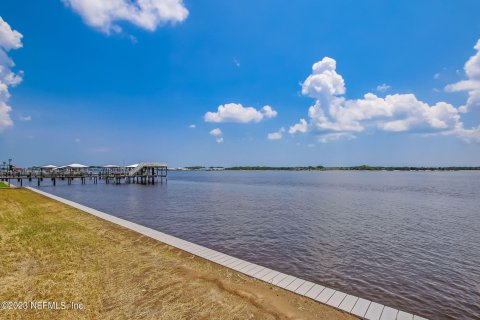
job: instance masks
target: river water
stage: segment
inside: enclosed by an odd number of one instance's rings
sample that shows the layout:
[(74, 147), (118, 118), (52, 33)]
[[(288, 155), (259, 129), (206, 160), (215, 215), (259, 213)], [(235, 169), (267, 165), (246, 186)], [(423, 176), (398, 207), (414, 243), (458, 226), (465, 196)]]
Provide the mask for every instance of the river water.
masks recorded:
[(41, 186), (43, 190), (117, 216), (264, 266), (352, 294), (433, 319), (480, 319), (480, 172), (364, 172), (342, 171), (311, 172), (249, 171), (220, 171), (216, 172), (169, 172), (169, 182), (152, 186), (129, 184), (118, 185), (99, 183), (65, 185), (58, 182), (56, 187), (45, 184)]

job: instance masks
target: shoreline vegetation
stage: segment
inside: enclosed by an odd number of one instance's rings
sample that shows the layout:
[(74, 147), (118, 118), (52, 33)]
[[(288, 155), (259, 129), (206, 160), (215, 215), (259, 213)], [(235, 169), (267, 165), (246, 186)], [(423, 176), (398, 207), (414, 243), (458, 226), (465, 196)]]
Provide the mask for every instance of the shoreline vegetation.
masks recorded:
[[(174, 167), (169, 167), (168, 171), (480, 171), (480, 166), (452, 166), (440, 167), (430, 166), (426, 167), (424, 166), (420, 167), (416, 166), (371, 166), (367, 165), (351, 166), (335, 166), (331, 167), (319, 165), (315, 166), (234, 166), (230, 167), (216, 166), (208, 166), (196, 165), (198, 166)], [(105, 168), (102, 166), (93, 165), (84, 167), (88, 169), (100, 169)], [(49, 170), (40, 166), (28, 167), (34, 170), (42, 170), (40, 169)], [(5, 174), (5, 170), (3, 170), (4, 176)]]
[[(109, 222), (25, 189), (12, 188), (0, 190), (0, 260), (1, 301), (27, 302), (29, 307), (23, 310), (0, 310), (0, 319), (181, 319), (355, 319), (353, 316), (226, 268)], [(58, 309), (31, 309), (31, 302), (41, 305), (49, 302)], [(83, 307), (79, 309), (70, 308), (74, 305)], [(63, 301), (67, 309), (61, 309)]]
[(443, 167), (424, 167), (402, 166), (376, 166), (360, 165), (362, 166), (339, 167), (309, 166), (250, 166), (219, 167), (192, 166), (190, 167), (179, 168), (176, 170), (201, 171), (214, 171), (219, 170), (242, 171), (259, 171), (263, 170), (276, 171), (476, 171), (480, 170), (480, 166), (476, 167), (457, 166)]

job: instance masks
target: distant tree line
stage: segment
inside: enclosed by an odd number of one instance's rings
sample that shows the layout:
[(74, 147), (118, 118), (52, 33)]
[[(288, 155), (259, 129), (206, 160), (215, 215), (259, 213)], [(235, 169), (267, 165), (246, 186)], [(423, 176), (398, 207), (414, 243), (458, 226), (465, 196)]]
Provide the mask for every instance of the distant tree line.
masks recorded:
[(362, 166), (338, 167), (310, 166), (298, 166), (292, 167), (282, 166), (278, 167), (272, 166), (240, 166), (228, 167), (224, 170), (268, 170), (291, 171), (316, 171), (339, 170), (349, 170), (356, 171), (354, 170), (371, 171), (449, 171), (472, 170), (480, 170), (480, 167), (465, 167), (461, 166), (439, 167), (420, 167), (402, 166), (396, 167), (376, 166), (360, 165)]
[(238, 166), (234, 167), (228, 167), (224, 169), (227, 170), (273, 170), (294, 171), (305, 171), (320, 170), (324, 170), (326, 169), (322, 166), (315, 166), (295, 167), (282, 167), (262, 166)]

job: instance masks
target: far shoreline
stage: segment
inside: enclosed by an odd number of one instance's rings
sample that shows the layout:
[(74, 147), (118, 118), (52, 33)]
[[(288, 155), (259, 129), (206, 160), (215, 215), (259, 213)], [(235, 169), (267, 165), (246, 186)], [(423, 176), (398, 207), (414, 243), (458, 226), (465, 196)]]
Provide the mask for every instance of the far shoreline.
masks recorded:
[(376, 171), (399, 172), (399, 171), (406, 172), (428, 172), (437, 171), (441, 172), (464, 171), (480, 171), (480, 166), (473, 167), (469, 166), (432, 167), (392, 166), (376, 166), (360, 165), (362, 166), (338, 167), (310, 166), (235, 166), (231, 167), (209, 166), (193, 166), (187, 167), (169, 168), (169, 171)]

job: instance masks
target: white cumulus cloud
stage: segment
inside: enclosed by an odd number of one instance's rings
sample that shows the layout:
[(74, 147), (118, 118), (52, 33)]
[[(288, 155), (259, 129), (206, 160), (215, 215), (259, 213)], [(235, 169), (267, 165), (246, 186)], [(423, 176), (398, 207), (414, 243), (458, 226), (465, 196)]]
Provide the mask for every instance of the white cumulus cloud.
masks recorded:
[(1, 46), (3, 50), (8, 51), (12, 49), (17, 49), (22, 47), (22, 43), (21, 40), (23, 36), (22, 34), (15, 30), (12, 30), (10, 26), (7, 22), (4, 21), (2, 17), (0, 17), (0, 46)]
[(479, 126), (468, 129), (464, 128), (464, 126), (462, 122), (458, 122), (453, 129), (445, 131), (440, 134), (445, 135), (451, 135), (456, 136), (469, 143), (472, 142), (480, 142), (480, 124)]
[(391, 86), (384, 83), (382, 84), (377, 86), (376, 89), (377, 91), (381, 92), (385, 92), (391, 88)]
[(463, 80), (446, 86), (445, 89), (448, 92), (468, 91), (468, 98), (466, 104), (460, 107), (460, 112), (467, 112), (473, 108), (480, 106), (480, 38), (474, 47), (477, 51), (475, 55), (471, 56), (464, 66), (464, 70), (468, 80)]
[(267, 105), (262, 108), (261, 112), (264, 116), (266, 118), (271, 118), (276, 117), (278, 113), (274, 110), (273, 109), (271, 106)]
[(343, 77), (336, 72), (336, 60), (326, 57), (320, 61), (315, 63), (312, 67), (312, 72), (302, 84), (302, 94), (319, 100), (322, 100), (326, 98), (331, 98), (335, 96), (344, 94), (346, 90)]
[(187, 17), (189, 12), (184, 5), (182, 0), (63, 0), (64, 4), (69, 7), (80, 15), (86, 24), (108, 34), (122, 31), (119, 22), (128, 22), (148, 31), (155, 31), (158, 27), (168, 23), (175, 23), (184, 21)]
[(302, 133), (306, 133), (308, 130), (308, 125), (306, 120), (305, 119), (301, 119), (300, 118), (299, 123), (295, 124), (289, 128), (289, 132), (290, 134), (294, 134), (298, 132)]
[(353, 134), (345, 132), (336, 132), (338, 133), (333, 133), (323, 134), (318, 137), (318, 141), (321, 143), (328, 143), (333, 141), (342, 140), (340, 139), (352, 140), (356, 138)]
[(0, 132), (3, 132), (7, 128), (13, 125), (13, 122), (10, 116), (12, 109), (8, 104), (8, 101), (10, 97), (9, 87), (13, 87), (19, 84), (22, 80), (22, 71), (17, 74), (12, 71), (12, 69), (15, 65), (7, 53), (13, 49), (17, 49), (22, 47), (22, 42), (21, 40), (23, 36), (17, 31), (13, 30), (8, 23), (4, 21), (2, 17), (0, 17)]
[(270, 133), (268, 133), (267, 138), (267, 139), (272, 140), (278, 140), (282, 139), (283, 135), (284, 131), (285, 133), (285, 128), (283, 127), (281, 127), (278, 131)]
[(210, 135), (214, 136), (216, 140), (217, 143), (222, 143), (224, 141), (222, 136), (223, 134), (223, 133), (220, 128), (216, 128), (210, 131)]
[[(312, 72), (302, 84), (302, 94), (314, 98), (315, 102), (308, 110), (308, 120), (300, 119), (299, 123), (292, 125), (289, 130), (290, 134), (310, 132), (320, 133), (319, 142), (324, 143), (341, 139), (354, 139), (354, 132), (361, 132), (367, 129), (397, 132), (402, 132), (414, 130), (432, 132), (430, 133), (455, 135), (467, 141), (476, 141), (477, 129), (465, 129), (461, 120), (460, 109), (446, 102), (439, 102), (431, 105), (418, 99), (414, 94), (388, 94), (384, 98), (368, 92), (361, 99), (348, 99), (344, 96), (346, 92), (345, 82), (343, 78), (336, 70), (336, 60), (326, 57), (313, 65)], [(474, 102), (480, 102), (480, 66), (480, 54), (478, 53), (465, 64), (465, 70), (469, 79), (451, 86), (452, 91), (463, 90), (470, 90), (467, 106)], [(389, 89), (389, 85), (384, 84), (376, 88), (382, 92)], [(480, 40), (474, 48), (480, 51)]]
[(233, 103), (227, 103), (229, 104), (220, 105), (217, 110), (217, 112), (207, 112), (204, 117), (204, 120), (207, 122), (219, 123), (224, 122), (236, 122), (240, 123), (259, 122), (265, 118), (272, 118), (277, 115), (277, 111), (273, 110), (273, 108), (267, 105), (262, 108), (263, 109), (258, 110), (252, 107), (245, 107), (241, 104)]

